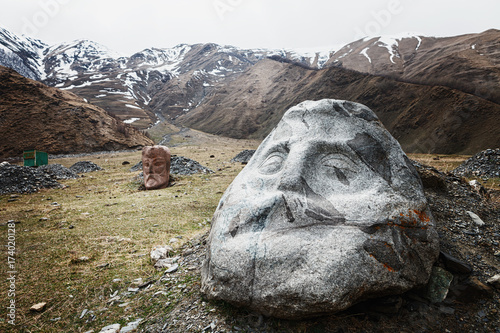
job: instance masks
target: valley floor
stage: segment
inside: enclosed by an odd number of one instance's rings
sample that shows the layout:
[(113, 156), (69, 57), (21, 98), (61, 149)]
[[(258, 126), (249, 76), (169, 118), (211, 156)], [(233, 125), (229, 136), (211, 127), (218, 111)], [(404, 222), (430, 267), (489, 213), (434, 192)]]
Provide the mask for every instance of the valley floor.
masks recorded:
[[(162, 190), (142, 191), (136, 173), (128, 170), (141, 159), (141, 151), (52, 159), (49, 163), (59, 163), (68, 167), (77, 161), (90, 160), (104, 170), (83, 174), (79, 179), (60, 181), (65, 187), (58, 189), (42, 189), (38, 193), (0, 196), (0, 232), (3, 244), (8, 241), (8, 230), (15, 230), (14, 267), (9, 266), (5, 249), (0, 264), (0, 275), (6, 277), (15, 268), (14, 280), (1, 278), (0, 332), (98, 332), (104, 327), (112, 324), (132, 328), (136, 322), (140, 332), (362, 332), (395, 331), (402, 332), (455, 331), (500, 332), (500, 292), (484, 282), (488, 277), (500, 272), (499, 242), (500, 238), (500, 209), (494, 194), (490, 199), (474, 195), (457, 179), (443, 178), (449, 186), (445, 189), (430, 188), (426, 190), (437, 221), (443, 250), (470, 265), (474, 271), (467, 275), (455, 274), (453, 289), (445, 303), (432, 304), (421, 298), (417, 290), (403, 295), (371, 301), (336, 315), (302, 321), (286, 321), (270, 319), (218, 302), (206, 301), (199, 293), (199, 270), (204, 256), (206, 236), (210, 227), (210, 220), (222, 194), (244, 165), (230, 162), (241, 150), (257, 148), (258, 142), (204, 137), (197, 137), (196, 145), (187, 144), (171, 147), (172, 154), (192, 159), (211, 169), (214, 173), (185, 176), (174, 175), (171, 186)], [(171, 273), (156, 270), (151, 263), (150, 250), (159, 245), (173, 246), (172, 257), (178, 256), (179, 269)], [(411, 157), (446, 171), (458, 166), (466, 157), (458, 157), (418, 155)], [(478, 229), (461, 213), (474, 208), (487, 224), (484, 228)], [(7, 304), (11, 299), (15, 300), (15, 327), (9, 323)], [(479, 283), (457, 296), (458, 291), (473, 279)], [(42, 302), (47, 303), (41, 312), (30, 311), (30, 306)], [(497, 181), (488, 183), (489, 189), (499, 188)], [(15, 294), (6, 298), (13, 281)]]

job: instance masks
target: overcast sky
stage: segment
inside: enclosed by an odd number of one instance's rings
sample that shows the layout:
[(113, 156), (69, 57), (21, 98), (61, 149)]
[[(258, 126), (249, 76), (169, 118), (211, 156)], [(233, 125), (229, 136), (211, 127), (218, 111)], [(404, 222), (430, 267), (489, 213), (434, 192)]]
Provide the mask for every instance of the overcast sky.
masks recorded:
[(204, 43), (211, 42), (249, 48), (334, 49), (337, 45), (350, 42), (367, 35), (391, 35), (410, 32), (428, 36), (450, 36), (468, 33), (476, 33), (492, 28), (500, 29), (500, 0), (357, 0), (336, 1), (328, 0), (128, 0), (0, 0), (0, 26), (16, 34), (26, 34), (50, 44), (72, 41), (78, 39), (91, 39), (127, 56), (149, 47), (166, 48), (182, 43)]

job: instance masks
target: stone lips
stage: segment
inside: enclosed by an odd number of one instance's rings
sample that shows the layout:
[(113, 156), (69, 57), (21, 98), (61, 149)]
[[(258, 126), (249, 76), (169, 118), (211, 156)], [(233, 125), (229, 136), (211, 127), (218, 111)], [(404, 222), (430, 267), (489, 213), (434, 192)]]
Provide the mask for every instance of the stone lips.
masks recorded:
[(322, 100), (316, 102), (306, 101), (288, 110), (279, 124), (263, 142), (242, 172), (235, 179), (223, 196), (214, 215), (208, 245), (207, 257), (202, 270), (202, 292), (212, 299), (221, 299), (274, 317), (295, 319), (340, 311), (364, 299), (402, 292), (426, 283), (438, 252), (438, 242), (433, 219), (428, 208), (419, 177), (397, 142), (386, 130), (371, 110), (361, 104), (335, 100)]

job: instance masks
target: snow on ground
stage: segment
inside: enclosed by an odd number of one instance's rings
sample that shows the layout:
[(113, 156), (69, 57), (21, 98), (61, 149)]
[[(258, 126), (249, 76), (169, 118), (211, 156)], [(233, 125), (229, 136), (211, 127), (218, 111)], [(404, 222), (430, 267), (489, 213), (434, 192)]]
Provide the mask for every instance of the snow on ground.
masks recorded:
[(140, 118), (134, 118), (136, 117), (132, 118), (122, 121), (125, 123), (130, 124), (138, 120), (140, 120)]
[[(83, 83), (83, 84), (75, 86), (76, 85), (71, 85), (67, 87), (63, 87), (59, 89), (65, 90), (68, 90), (76, 88), (81, 88), (85, 87), (90, 86), (93, 84), (105, 82), (111, 81), (111, 79), (107, 78), (106, 79), (94, 81), (88, 81)], [(61, 85), (60, 83), (58, 86)]]

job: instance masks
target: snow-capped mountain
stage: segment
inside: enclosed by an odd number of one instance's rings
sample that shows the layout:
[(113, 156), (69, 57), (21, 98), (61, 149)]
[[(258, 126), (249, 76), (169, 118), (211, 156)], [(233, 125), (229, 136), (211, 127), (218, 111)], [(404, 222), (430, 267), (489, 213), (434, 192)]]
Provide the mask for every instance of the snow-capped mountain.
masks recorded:
[[(254, 110), (265, 110), (278, 99), (293, 100), (300, 91), (310, 85), (305, 79), (298, 83), (298, 75), (293, 68), (300, 68), (300, 75), (324, 75), (332, 66), (374, 75), (395, 78), (400, 81), (435, 86), (446, 86), (500, 104), (500, 71), (500, 31), (492, 29), (481, 33), (442, 38), (420, 36), (416, 34), (405, 34), (398, 36), (367, 37), (343, 46), (320, 51), (292, 50), (245, 49), (214, 44), (179, 45), (172, 48), (149, 48), (128, 56), (118, 54), (92, 41), (82, 40), (50, 46), (31, 38), (19, 37), (0, 28), (0, 65), (13, 68), (24, 76), (34, 78), (47, 84), (76, 94), (140, 129), (145, 129), (159, 121), (173, 122), (179, 125), (189, 125), (190, 114), (196, 114), (196, 124), (205, 122), (210, 117), (202, 110), (218, 110), (220, 103), (216, 97), (230, 93), (230, 99), (224, 101), (225, 110), (240, 118), (244, 128), (271, 127), (262, 123), (277, 118), (279, 111), (245, 121), (241, 115), (248, 114), (248, 106), (253, 105)], [(222, 123), (218, 117), (208, 126), (196, 125), (215, 133), (226, 133)], [(325, 91), (323, 96), (338, 98), (333, 91)], [(343, 82), (340, 78), (330, 77), (335, 82)], [(262, 89), (264, 97), (255, 94)], [(273, 68), (271, 79), (268, 68)], [(359, 92), (363, 97), (367, 92)], [(259, 66), (264, 60), (265, 66)], [(384, 81), (385, 86), (392, 85)]]
[(147, 128), (157, 119), (173, 119), (199, 105), (205, 96), (215, 87), (229, 82), (260, 60), (270, 57), (300, 64), (307, 67), (319, 67), (326, 63), (328, 56), (324, 52), (301, 54), (292, 50), (241, 49), (231, 46), (223, 46), (215, 44), (178, 45), (172, 48), (149, 48), (127, 57), (119, 54), (97, 43), (87, 40), (79, 40), (50, 46), (39, 41), (26, 37), (19, 37), (0, 27), (0, 65), (12, 68), (27, 77), (41, 81), (47, 85), (70, 91), (103, 108), (121, 119), (129, 122), (140, 128)]
[(325, 65), (326, 67), (335, 66), (376, 75), (389, 76), (407, 82), (429, 85), (440, 85), (460, 90), (500, 104), (500, 95), (497, 91), (500, 84), (500, 30), (491, 29), (481, 33), (447, 37), (427, 37), (414, 34), (402, 34), (398, 36), (367, 37), (349, 44), (335, 52)]
[(0, 27), (0, 65), (14, 69), (19, 73), (24, 76), (32, 79), (39, 80), (43, 78), (43, 52), (49, 46), (40, 41), (29, 37), (19, 37)]
[(407, 61), (416, 54), (422, 44), (422, 38), (427, 38), (411, 33), (405, 33), (400, 35), (386, 36), (368, 37), (355, 41), (344, 46), (337, 51), (330, 57), (325, 66), (338, 66), (374, 74), (378, 71), (384, 70), (389, 71), (399, 71), (403, 69), (405, 61)]

